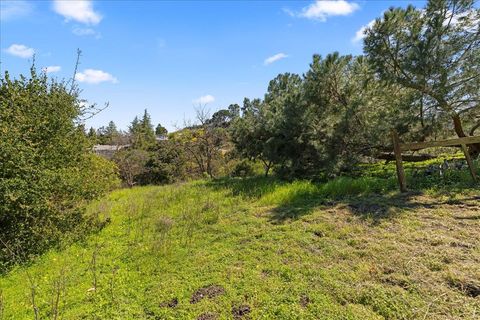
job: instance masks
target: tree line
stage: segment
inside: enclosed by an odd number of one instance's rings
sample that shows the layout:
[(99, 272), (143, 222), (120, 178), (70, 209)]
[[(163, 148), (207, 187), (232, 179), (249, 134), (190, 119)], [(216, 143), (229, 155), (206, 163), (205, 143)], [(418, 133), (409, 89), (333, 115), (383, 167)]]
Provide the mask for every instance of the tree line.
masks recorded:
[[(423, 141), (447, 137), (453, 134), (462, 137), (473, 135), (480, 126), (480, 13), (472, 1), (453, 1), (431, 0), (423, 10), (409, 6), (405, 9), (392, 7), (366, 31), (364, 42), (364, 55), (355, 57), (333, 53), (323, 57), (315, 54), (308, 71), (302, 75), (286, 73), (279, 75), (271, 81), (263, 99), (245, 100), (241, 109), (241, 116), (233, 123), (232, 138), (237, 148), (245, 157), (262, 160), (266, 175), (273, 165), (281, 175), (293, 177), (322, 177), (348, 171), (362, 159), (379, 157), (385, 150), (391, 150), (390, 130), (395, 129), (405, 141)], [(476, 157), (480, 151), (480, 145), (470, 145), (470, 153)]]
[[(288, 178), (327, 179), (335, 175), (349, 173), (360, 161), (392, 158), (391, 129), (396, 130), (403, 141), (426, 141), (455, 136), (462, 137), (475, 134), (480, 127), (480, 14), (473, 1), (461, 0), (430, 0), (422, 10), (413, 7), (389, 9), (365, 31), (364, 54), (359, 56), (343, 55), (336, 52), (324, 56), (314, 55), (308, 70), (303, 74), (283, 73), (270, 81), (266, 94), (262, 99), (245, 99), (241, 106), (235, 104), (218, 111), (210, 117), (202, 107), (197, 110), (196, 123), (170, 135), (169, 145), (181, 156), (183, 165), (191, 164), (183, 174), (203, 174), (210, 176), (246, 170), (250, 172), (248, 160), (263, 164), (265, 176), (274, 171), (277, 175)], [(479, 156), (480, 144), (469, 146), (469, 152), (474, 156)]]

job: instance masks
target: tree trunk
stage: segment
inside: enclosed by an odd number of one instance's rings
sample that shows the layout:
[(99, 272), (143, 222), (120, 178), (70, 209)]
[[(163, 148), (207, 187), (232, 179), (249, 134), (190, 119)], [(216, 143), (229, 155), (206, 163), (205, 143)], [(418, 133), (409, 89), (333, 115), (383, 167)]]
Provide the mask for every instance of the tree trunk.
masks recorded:
[(268, 177), (269, 171), (271, 166), (270, 163), (267, 165), (266, 164), (265, 171), (265, 177)]
[[(456, 114), (452, 116), (453, 123), (454, 125), (454, 129), (456, 133), (459, 138), (464, 137), (466, 137), (461, 121), (461, 120), (458, 114)], [(476, 158), (480, 153), (480, 144), (476, 143), (478, 144), (472, 144), (468, 146), (468, 151), (471, 157)]]
[(269, 171), (271, 167), (272, 163), (271, 161), (268, 162), (262, 159), (260, 160), (263, 162), (265, 171), (265, 177), (268, 177)]
[(462, 124), (460, 118), (458, 114), (454, 114), (456, 115), (452, 116), (454, 127), (454, 129), (456, 133), (459, 138), (464, 137), (466, 137), (466, 135), (464, 132)]

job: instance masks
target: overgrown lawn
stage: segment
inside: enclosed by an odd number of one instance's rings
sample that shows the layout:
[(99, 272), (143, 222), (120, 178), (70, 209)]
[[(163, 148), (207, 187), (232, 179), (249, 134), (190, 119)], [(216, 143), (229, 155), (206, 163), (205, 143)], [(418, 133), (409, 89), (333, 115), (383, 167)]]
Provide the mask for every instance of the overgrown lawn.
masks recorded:
[(434, 183), (421, 190), (402, 195), (397, 193), (395, 179), (370, 175), (354, 179), (342, 177), (325, 184), (316, 184), (306, 181), (284, 182), (269, 178), (226, 179), (213, 181), (202, 181), (159, 187), (141, 187), (116, 191), (90, 206), (89, 212), (106, 222), (105, 227), (82, 242), (45, 254), (29, 266), (17, 267), (0, 279), (0, 319), (33, 319), (36, 311), (39, 319), (328, 319), (477, 319), (480, 313), (480, 210), (480, 193), (476, 186), (466, 181), (460, 194)]

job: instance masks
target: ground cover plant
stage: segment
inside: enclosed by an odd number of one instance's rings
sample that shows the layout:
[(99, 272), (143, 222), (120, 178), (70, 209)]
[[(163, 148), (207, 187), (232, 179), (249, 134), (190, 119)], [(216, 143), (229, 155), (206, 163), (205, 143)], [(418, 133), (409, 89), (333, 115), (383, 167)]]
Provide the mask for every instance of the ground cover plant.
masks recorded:
[(407, 194), (398, 194), (393, 168), (387, 166), (388, 178), (373, 173), (378, 167), (357, 178), (341, 177), (325, 183), (302, 181), (287, 182), (265, 177), (233, 178), (118, 190), (90, 206), (89, 211), (107, 224), (101, 231), (63, 250), (52, 250), (28, 266), (19, 266), (0, 279), (0, 319), (46, 318), (66, 319), (319, 319), (477, 319), (480, 306), (478, 215), (480, 208), (480, 191), (467, 177), (454, 183), (464, 191), (458, 194), (448, 181), (443, 184), (427, 180)]

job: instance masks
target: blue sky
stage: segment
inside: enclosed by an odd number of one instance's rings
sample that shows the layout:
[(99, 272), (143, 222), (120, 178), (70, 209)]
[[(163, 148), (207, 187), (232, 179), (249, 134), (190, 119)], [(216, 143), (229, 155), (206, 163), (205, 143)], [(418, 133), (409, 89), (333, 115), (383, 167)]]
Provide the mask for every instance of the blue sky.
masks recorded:
[(34, 52), (38, 68), (48, 67), (49, 75), (60, 79), (72, 77), (77, 47), (83, 51), (77, 80), (82, 90), (82, 98), (101, 105), (109, 101), (110, 107), (87, 122), (88, 126), (100, 127), (112, 120), (124, 130), (133, 118), (147, 108), (155, 124), (161, 123), (170, 130), (182, 125), (184, 119), (193, 119), (195, 105), (203, 101), (212, 112), (233, 103), (241, 103), (244, 97), (254, 98), (263, 96), (270, 80), (280, 73), (291, 72), (302, 74), (307, 70), (313, 54), (325, 55), (335, 51), (345, 54), (362, 54), (362, 45), (359, 30), (391, 6), (405, 6), (410, 3), (422, 8), (425, 1), (227, 1), (174, 1), (7, 1), (1, 0), (0, 57), (2, 74), (6, 69), (13, 75), (28, 73)]

